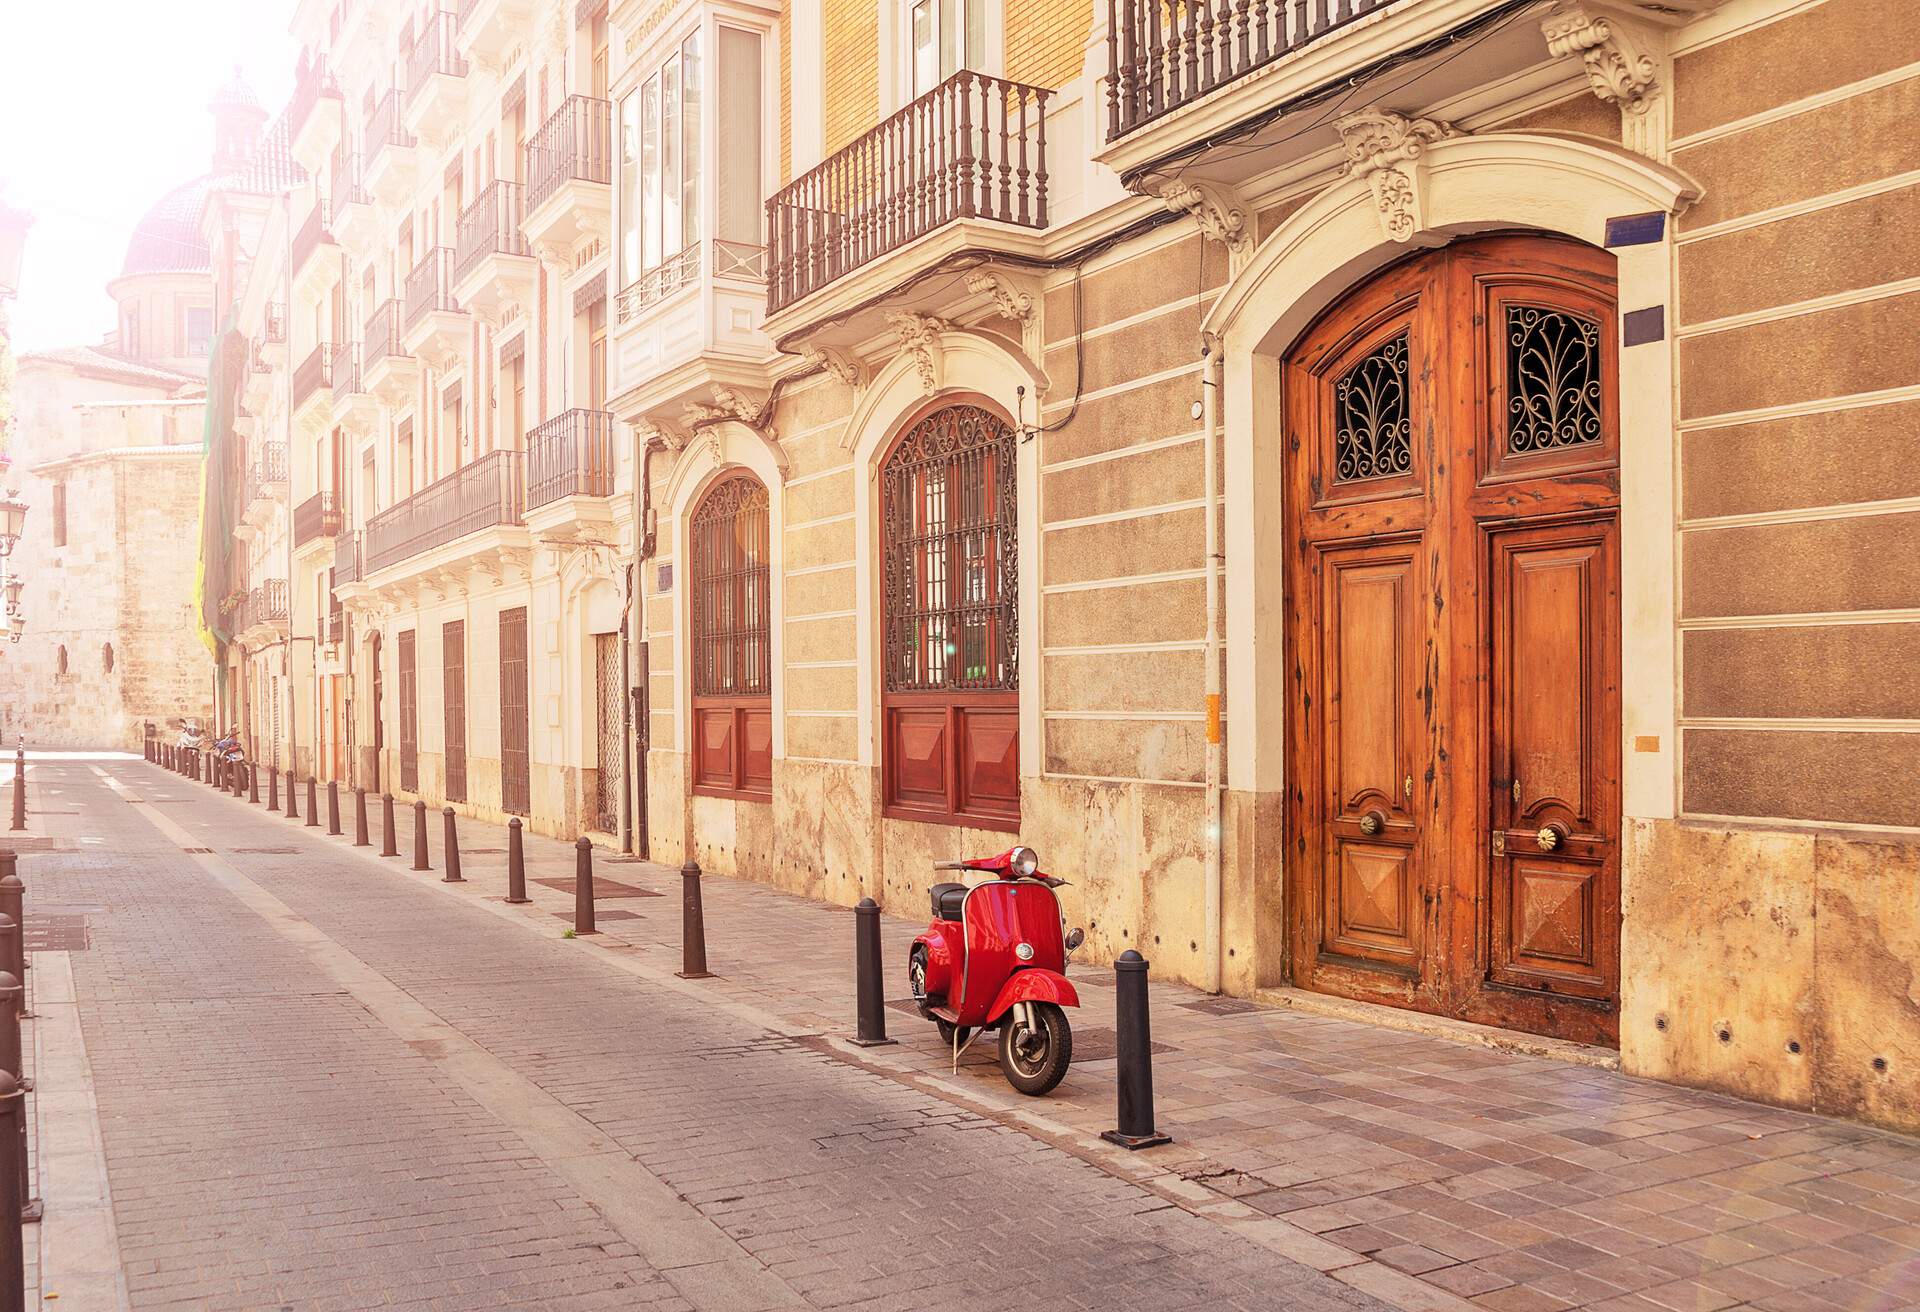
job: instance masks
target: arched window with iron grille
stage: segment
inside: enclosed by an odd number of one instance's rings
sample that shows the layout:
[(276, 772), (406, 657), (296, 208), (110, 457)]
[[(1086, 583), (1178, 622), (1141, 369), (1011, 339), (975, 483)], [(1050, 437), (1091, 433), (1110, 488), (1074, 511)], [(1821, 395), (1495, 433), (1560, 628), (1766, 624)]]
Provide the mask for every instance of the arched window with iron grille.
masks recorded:
[(888, 452), (880, 469), (884, 626), (883, 727), (884, 810), (892, 816), (984, 827), (1014, 828), (1019, 820), (1017, 491), (1015, 431), (1003, 415), (975, 404), (950, 404), (925, 415), (903, 432)]
[(767, 799), (772, 790), (771, 635), (769, 493), (753, 474), (736, 470), (715, 482), (692, 512), (689, 541), (692, 660), (694, 790), (711, 795)]

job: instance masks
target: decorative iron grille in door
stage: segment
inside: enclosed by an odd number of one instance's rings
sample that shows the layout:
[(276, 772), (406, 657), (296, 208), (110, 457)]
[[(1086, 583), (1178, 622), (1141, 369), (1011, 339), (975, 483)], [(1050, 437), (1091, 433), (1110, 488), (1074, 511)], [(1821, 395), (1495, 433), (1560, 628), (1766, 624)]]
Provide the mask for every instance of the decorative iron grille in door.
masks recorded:
[(620, 820), (620, 802), (624, 783), (623, 699), (620, 658), (620, 634), (595, 634), (598, 705), (598, 764), (596, 793), (597, 811), (596, 828), (606, 833), (618, 833)]
[(501, 736), (502, 810), (512, 813), (530, 814), (529, 701), (527, 611), (523, 606), (499, 613), (499, 660)]
[(467, 801), (467, 769), (464, 622), (456, 621), (443, 625), (443, 694), (447, 801)]
[(400, 786), (404, 791), (418, 793), (418, 778), (416, 643), (416, 633), (409, 629), (398, 636), (399, 729), (400, 733)]

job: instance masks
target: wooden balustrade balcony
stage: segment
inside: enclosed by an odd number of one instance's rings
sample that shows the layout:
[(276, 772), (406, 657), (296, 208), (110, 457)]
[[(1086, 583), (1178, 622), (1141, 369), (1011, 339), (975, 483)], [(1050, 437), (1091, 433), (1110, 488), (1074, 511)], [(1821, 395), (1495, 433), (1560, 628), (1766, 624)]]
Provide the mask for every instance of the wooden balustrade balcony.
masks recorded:
[(333, 494), (323, 491), (313, 495), (294, 508), (293, 517), (294, 546), (296, 550), (312, 542), (332, 539), (339, 533), (342, 526), (342, 516)]
[(526, 145), (526, 230), (529, 241), (569, 245), (585, 237), (606, 237), (610, 230), (613, 153), (612, 108), (608, 100), (579, 95), (568, 96)]
[(613, 415), (601, 410), (571, 409), (539, 425), (527, 437), (527, 508), (533, 510), (568, 496), (607, 497), (613, 492)]
[(1108, 141), (1116, 140), (1332, 33), (1348, 23), (1388, 6), (1394, 0), (1109, 0), (1109, 72), (1106, 83)]
[(1045, 105), (1050, 91), (962, 69), (778, 192), (767, 204), (769, 313), (775, 313), (850, 273), (956, 220), (984, 220), (1040, 230), (1048, 225)]
[(364, 570), (368, 576), (487, 528), (523, 523), (524, 505), (521, 452), (495, 450), (374, 517), (365, 528)]

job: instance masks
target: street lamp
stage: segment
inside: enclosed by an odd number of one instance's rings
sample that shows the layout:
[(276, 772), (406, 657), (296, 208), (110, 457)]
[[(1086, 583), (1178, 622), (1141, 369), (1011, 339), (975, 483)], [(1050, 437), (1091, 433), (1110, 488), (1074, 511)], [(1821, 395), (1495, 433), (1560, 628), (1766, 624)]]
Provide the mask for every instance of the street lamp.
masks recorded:
[(10, 556), (22, 532), (28, 507), (24, 502), (18, 499), (18, 491), (11, 489), (0, 500), (0, 557)]

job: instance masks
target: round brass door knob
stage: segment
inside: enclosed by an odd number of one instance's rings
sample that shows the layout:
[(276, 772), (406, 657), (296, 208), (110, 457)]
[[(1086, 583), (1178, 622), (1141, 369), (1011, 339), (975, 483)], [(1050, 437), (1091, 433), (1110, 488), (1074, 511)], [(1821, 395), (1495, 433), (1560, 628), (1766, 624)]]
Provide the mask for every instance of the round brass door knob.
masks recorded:
[(1361, 817), (1359, 824), (1361, 831), (1364, 835), (1371, 836), (1378, 834), (1384, 826), (1384, 818), (1379, 811), (1369, 811)]
[(1544, 826), (1537, 832), (1536, 839), (1538, 847), (1544, 851), (1554, 851), (1566, 837), (1566, 828), (1556, 822)]

